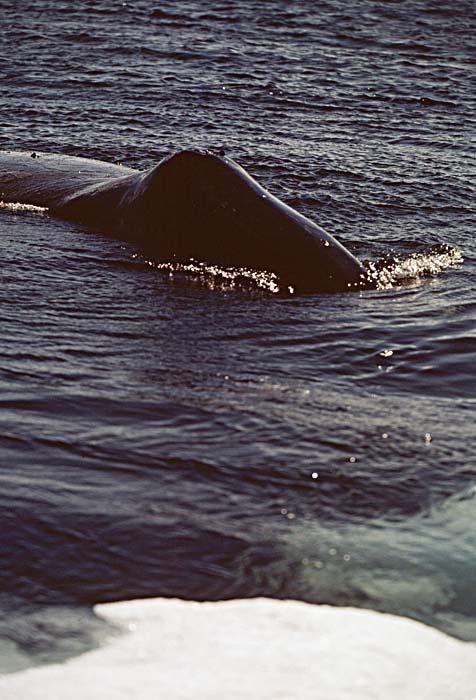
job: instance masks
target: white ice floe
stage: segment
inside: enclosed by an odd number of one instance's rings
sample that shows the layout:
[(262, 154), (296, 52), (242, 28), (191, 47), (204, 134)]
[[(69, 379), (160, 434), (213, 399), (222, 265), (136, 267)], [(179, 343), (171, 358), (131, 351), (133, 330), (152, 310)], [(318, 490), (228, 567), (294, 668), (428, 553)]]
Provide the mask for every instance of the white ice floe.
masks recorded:
[(95, 606), (97, 614), (121, 628), (123, 633), (112, 637), (106, 646), (60, 664), (32, 669), (0, 678), (0, 700), (143, 700), (275, 700), (476, 700), (476, 645), (462, 642), (412, 620), (360, 609), (309, 605), (301, 602), (260, 599), (207, 603), (187, 602), (179, 600), (153, 599)]

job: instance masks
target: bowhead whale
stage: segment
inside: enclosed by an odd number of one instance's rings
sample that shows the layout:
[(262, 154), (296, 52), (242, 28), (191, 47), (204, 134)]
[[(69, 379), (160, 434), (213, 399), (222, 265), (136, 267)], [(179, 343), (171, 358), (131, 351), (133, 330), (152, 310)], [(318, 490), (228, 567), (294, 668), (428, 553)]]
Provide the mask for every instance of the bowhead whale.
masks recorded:
[(40, 153), (0, 152), (0, 200), (46, 207), (52, 215), (84, 224), (138, 243), (159, 261), (185, 263), (191, 259), (225, 267), (243, 267), (274, 272), (283, 284), (293, 287), (296, 293), (341, 291), (369, 286), (362, 263), (322, 228), (275, 197), (260, 185), (241, 167), (228, 157), (201, 150), (184, 150), (171, 155), (149, 170), (142, 171), (104, 162), (75, 157)]

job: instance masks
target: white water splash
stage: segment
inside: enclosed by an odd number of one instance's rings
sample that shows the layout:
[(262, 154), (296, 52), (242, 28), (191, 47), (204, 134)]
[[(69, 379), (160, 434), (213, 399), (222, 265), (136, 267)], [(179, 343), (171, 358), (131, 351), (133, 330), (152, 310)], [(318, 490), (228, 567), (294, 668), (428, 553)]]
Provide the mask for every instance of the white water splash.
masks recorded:
[(295, 291), (291, 286), (283, 289), (276, 274), (268, 271), (262, 271), (245, 268), (226, 268), (192, 260), (188, 264), (168, 262), (159, 263), (147, 260), (147, 264), (161, 271), (169, 272), (170, 277), (186, 275), (192, 281), (197, 282), (212, 290), (228, 291), (233, 290), (248, 290), (252, 289), (261, 290), (274, 294), (285, 292), (292, 295)]
[(425, 251), (415, 253), (404, 259), (395, 258), (391, 260), (367, 262), (366, 265), (369, 281), (379, 289), (387, 289), (404, 284), (418, 281), (425, 277), (435, 275), (453, 266), (462, 263), (464, 259), (461, 251), (443, 244)]
[(42, 207), (31, 204), (22, 203), (16, 202), (8, 202), (0, 201), (0, 209), (4, 209), (17, 212), (20, 211), (26, 211), (38, 213), (44, 213), (48, 211), (48, 207)]

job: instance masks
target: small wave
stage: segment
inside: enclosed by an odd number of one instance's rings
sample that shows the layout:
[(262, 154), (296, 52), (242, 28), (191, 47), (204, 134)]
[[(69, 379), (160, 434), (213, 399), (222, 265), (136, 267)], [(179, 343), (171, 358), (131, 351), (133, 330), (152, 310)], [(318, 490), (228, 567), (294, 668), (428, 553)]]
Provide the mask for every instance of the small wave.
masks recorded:
[(438, 274), (448, 268), (463, 262), (463, 256), (461, 251), (445, 244), (440, 244), (427, 250), (414, 253), (405, 258), (385, 258), (375, 261), (367, 261), (365, 265), (369, 281), (379, 289), (387, 289), (418, 281), (422, 278)]
[(151, 17), (158, 19), (186, 20), (188, 17), (188, 15), (183, 13), (171, 11), (160, 9), (156, 9), (151, 12)]
[(381, 94), (373, 92), (370, 94), (364, 94), (362, 99), (373, 100), (377, 100), (386, 103), (390, 103), (400, 105), (415, 105), (431, 107), (439, 107), (447, 109), (455, 109), (459, 106), (457, 102), (453, 100), (449, 100), (434, 96), (423, 96), (391, 94)]
[(415, 53), (420, 53), (424, 54), (433, 52), (435, 50), (434, 47), (428, 44), (420, 42), (409, 42), (405, 40), (393, 42), (385, 42), (384, 45), (387, 48), (394, 50), (405, 52)]
[(48, 208), (38, 206), (31, 204), (8, 202), (0, 201), (0, 209), (5, 209), (11, 211), (26, 211), (40, 213), (44, 213), (48, 211)]

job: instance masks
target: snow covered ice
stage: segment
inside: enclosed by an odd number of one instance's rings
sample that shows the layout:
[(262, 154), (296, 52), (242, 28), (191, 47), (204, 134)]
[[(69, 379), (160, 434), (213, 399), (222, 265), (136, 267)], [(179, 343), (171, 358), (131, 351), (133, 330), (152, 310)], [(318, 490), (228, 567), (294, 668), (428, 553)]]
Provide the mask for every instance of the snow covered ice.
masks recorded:
[(227, 699), (232, 700), (279, 698), (306, 700), (472, 700), (476, 697), (476, 645), (459, 641), (420, 623), (408, 619), (361, 609), (309, 605), (301, 602), (257, 599), (202, 603), (163, 599), (151, 599), (96, 605), (96, 613), (119, 628), (105, 646), (61, 664), (39, 667), (0, 678), (0, 696), (2, 700), (123, 700), (193, 700)]

